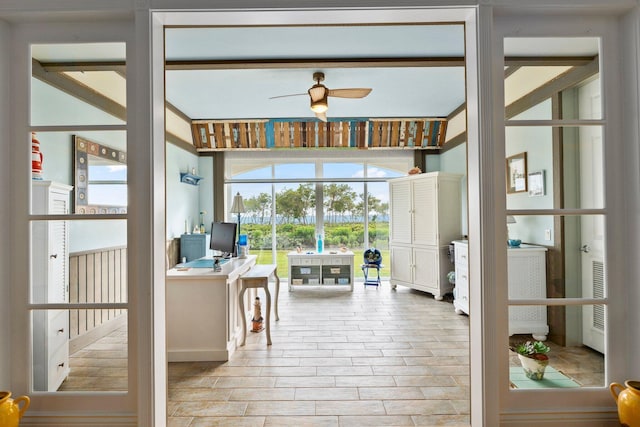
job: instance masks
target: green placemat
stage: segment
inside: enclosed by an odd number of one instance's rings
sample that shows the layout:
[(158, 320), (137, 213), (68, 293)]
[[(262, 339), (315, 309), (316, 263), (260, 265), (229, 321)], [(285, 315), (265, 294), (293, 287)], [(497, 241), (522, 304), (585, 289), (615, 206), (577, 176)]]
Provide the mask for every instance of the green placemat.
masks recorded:
[(568, 377), (551, 366), (547, 366), (544, 376), (542, 380), (532, 380), (526, 377), (525, 373), (521, 367), (510, 367), (510, 379), (511, 383), (514, 388), (525, 389), (562, 388), (571, 388), (580, 387), (580, 384)]
[[(201, 268), (213, 268), (214, 260), (211, 258), (201, 258), (195, 260), (184, 263), (181, 263), (176, 266), (180, 267)], [(229, 260), (223, 258), (218, 261), (221, 266)]]

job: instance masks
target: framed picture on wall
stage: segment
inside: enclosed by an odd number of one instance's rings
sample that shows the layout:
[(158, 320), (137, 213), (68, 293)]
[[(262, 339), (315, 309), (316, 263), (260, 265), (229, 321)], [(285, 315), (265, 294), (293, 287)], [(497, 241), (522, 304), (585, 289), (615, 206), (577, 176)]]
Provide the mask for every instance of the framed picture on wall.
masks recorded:
[(506, 159), (506, 171), (507, 193), (509, 194), (523, 192), (527, 191), (527, 152), (523, 152), (518, 154), (511, 156)]
[(544, 169), (540, 171), (536, 171), (528, 174), (528, 186), (529, 196), (541, 196), (545, 195), (545, 176)]

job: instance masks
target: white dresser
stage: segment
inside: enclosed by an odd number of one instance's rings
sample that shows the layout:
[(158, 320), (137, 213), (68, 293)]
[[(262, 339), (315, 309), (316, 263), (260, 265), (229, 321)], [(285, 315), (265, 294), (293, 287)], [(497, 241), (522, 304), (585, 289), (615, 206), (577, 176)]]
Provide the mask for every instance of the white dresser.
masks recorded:
[(454, 289), (446, 277), (452, 266), (447, 255), (449, 242), (461, 236), (461, 175), (433, 172), (389, 180), (390, 191), (390, 281), (393, 288), (402, 285), (433, 294), (436, 300), (442, 300), (443, 296)]
[[(32, 285), (31, 300), (35, 303), (65, 303), (69, 302), (68, 287), (69, 280), (68, 261), (69, 221), (53, 221), (37, 221), (33, 223), (32, 234)], [(38, 310), (33, 312), (33, 351), (34, 391), (56, 391), (69, 373), (69, 310)], [(33, 181), (32, 194), (32, 210), (34, 214), (68, 214), (71, 186), (49, 181)]]
[(454, 301), (453, 302), (455, 311), (458, 315), (464, 313), (469, 314), (469, 292), (468, 269), (468, 244), (466, 240), (462, 241), (454, 241), (455, 271)]
[[(507, 252), (508, 260), (508, 295), (510, 300), (546, 298), (546, 247), (524, 244), (517, 248), (508, 248)], [(535, 340), (545, 340), (549, 332), (546, 306), (509, 306), (509, 335), (520, 334), (531, 334)], [(468, 246), (467, 241), (454, 241), (456, 282), (454, 292), (454, 308), (457, 314), (465, 313), (469, 315)]]

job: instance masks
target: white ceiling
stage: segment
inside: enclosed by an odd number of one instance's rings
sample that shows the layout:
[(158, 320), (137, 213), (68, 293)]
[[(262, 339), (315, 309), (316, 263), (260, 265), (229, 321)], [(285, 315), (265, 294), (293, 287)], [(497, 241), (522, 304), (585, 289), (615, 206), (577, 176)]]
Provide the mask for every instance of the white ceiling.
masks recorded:
[[(305, 92), (314, 82), (312, 76), (315, 71), (323, 71), (326, 77), (324, 84), (331, 89), (354, 87), (368, 87), (374, 90), (364, 99), (329, 98), (329, 117), (445, 117), (463, 103), (465, 94), (463, 66), (449, 67), (302, 68), (199, 70), (169, 70), (166, 75), (167, 99), (191, 118), (200, 119), (314, 117), (309, 108), (309, 99)], [(166, 30), (166, 56), (168, 60), (237, 60), (348, 59), (383, 58), (387, 59), (464, 57), (464, 29), (462, 25), (404, 25), (400, 26), (360, 26), (216, 28), (175, 28)], [(268, 98), (288, 94), (305, 94), (301, 96), (273, 99)]]

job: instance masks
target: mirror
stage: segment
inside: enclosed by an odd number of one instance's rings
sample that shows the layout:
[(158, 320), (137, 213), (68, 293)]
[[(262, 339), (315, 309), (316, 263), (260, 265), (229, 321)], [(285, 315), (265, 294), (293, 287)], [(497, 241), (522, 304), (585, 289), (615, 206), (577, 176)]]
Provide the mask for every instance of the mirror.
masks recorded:
[(79, 214), (101, 214), (126, 213), (127, 207), (127, 175), (126, 152), (74, 135), (74, 213)]

